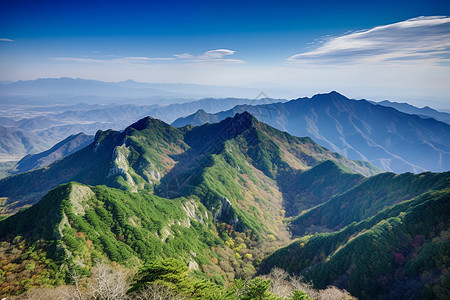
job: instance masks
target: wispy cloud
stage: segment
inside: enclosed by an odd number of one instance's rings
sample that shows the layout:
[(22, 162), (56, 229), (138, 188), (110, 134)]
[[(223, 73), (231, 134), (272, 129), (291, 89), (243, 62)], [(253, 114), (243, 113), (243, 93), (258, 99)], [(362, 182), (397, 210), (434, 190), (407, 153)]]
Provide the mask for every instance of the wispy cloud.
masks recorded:
[(6, 38), (0, 38), (0, 42), (13, 42), (14, 40)]
[(200, 55), (192, 55), (188, 53), (178, 54), (173, 55), (177, 58), (185, 60), (192, 62), (199, 63), (244, 63), (244, 61), (239, 59), (235, 59), (225, 58), (224, 57), (232, 55), (236, 53), (236, 51), (227, 49), (217, 49), (213, 50), (207, 51)]
[(429, 17), (419, 17), (400, 22), (351, 33), (342, 36), (330, 38), (320, 46), (314, 50), (294, 55), (287, 59), (288, 62), (295, 63), (332, 64), (371, 63), (394, 61), (424, 61), (437, 63), (450, 60), (450, 17), (444, 16), (433, 16)]
[(150, 57), (126, 57), (116, 58), (102, 59), (98, 59), (78, 57), (53, 57), (54, 60), (70, 62), (89, 63), (110, 63), (133, 64), (138, 64), (147, 63), (153, 61), (167, 61), (174, 60), (174, 58), (170, 57), (166, 58)]
[(243, 60), (227, 58), (225, 57), (235, 54), (235, 51), (226, 49), (218, 49), (207, 51), (200, 55), (193, 55), (188, 53), (180, 54), (176, 54), (172, 57), (118, 57), (111, 55), (106, 55), (107, 58), (74, 57), (52, 57), (53, 60), (69, 62), (86, 63), (113, 64), (145, 64), (157, 61), (172, 61), (176, 60), (183, 61), (187, 61), (191, 63), (234, 63), (232, 64), (244, 63)]

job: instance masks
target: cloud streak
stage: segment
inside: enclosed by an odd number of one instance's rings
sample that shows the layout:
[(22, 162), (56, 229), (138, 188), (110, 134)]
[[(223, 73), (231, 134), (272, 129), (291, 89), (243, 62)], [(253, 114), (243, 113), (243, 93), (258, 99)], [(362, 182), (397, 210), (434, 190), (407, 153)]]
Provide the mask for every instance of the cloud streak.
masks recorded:
[(127, 57), (107, 59), (98, 59), (74, 57), (54, 57), (53, 60), (63, 61), (67, 62), (90, 63), (97, 63), (106, 64), (110, 63), (129, 64), (144, 64), (153, 61), (170, 61), (175, 59), (171, 57), (167, 58), (162, 58), (140, 57)]
[(211, 50), (207, 51), (200, 55), (192, 55), (188, 53), (178, 54), (174, 55), (176, 58), (196, 63), (236, 63), (234, 64), (244, 63), (244, 60), (237, 59), (223, 58), (232, 55), (236, 53), (236, 51), (227, 49), (217, 49), (215, 50)]
[(0, 42), (12, 42), (15, 40), (4, 38), (0, 38)]
[(437, 63), (450, 61), (450, 17), (442, 16), (434, 16), (430, 17), (419, 17), (400, 22), (351, 33), (342, 36), (331, 38), (319, 47), (311, 51), (297, 54), (288, 58), (287, 61), (291, 63), (310, 64), (318, 64), (322, 65), (331, 64), (348, 64), (411, 61), (417, 62), (422, 61)]
[(101, 58), (103, 59), (84, 57), (52, 57), (53, 60), (68, 62), (85, 63), (114, 64), (145, 64), (157, 61), (181, 61), (198, 64), (224, 63), (237, 64), (244, 63), (244, 60), (228, 58), (227, 57), (236, 53), (236, 51), (225, 49), (216, 49), (214, 50), (207, 51), (200, 55), (194, 55), (187, 53), (173, 55), (173, 57), (123, 57)]

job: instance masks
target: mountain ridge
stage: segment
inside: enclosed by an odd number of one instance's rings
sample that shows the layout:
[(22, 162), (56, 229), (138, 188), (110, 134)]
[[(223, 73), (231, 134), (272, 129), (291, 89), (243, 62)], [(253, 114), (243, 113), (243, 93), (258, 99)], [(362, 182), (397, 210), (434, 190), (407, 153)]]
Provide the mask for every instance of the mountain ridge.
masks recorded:
[(325, 94), (319, 94), (309, 98), (300, 98), (283, 103), (251, 106), (237, 106), (230, 110), (206, 116), (202, 113), (202, 118), (193, 115), (176, 120), (172, 125), (183, 126), (190, 122), (204, 122), (220, 120), (243, 111), (248, 111), (261, 120), (278, 129), (289, 132), (297, 136), (310, 136), (320, 144), (353, 159), (366, 160), (387, 171), (395, 171), (399, 173), (410, 171), (418, 173), (428, 170), (435, 171), (447, 171), (450, 167), (450, 146), (448, 142), (450, 138), (450, 128), (448, 124), (431, 119), (425, 119), (397, 111), (396, 109), (372, 104), (365, 100), (351, 100), (336, 92)]
[[(322, 160), (332, 159), (346, 164), (356, 172), (366, 171), (366, 175), (378, 172), (375, 168), (370, 169), (363, 164), (352, 162), (339, 155), (331, 154), (317, 145), (310, 138), (295, 138), (264, 125), (249, 114), (245, 113), (223, 121), (217, 125), (196, 127), (174, 128), (159, 120), (149, 117), (142, 119), (127, 127), (123, 132), (109, 131), (98, 131), (92, 144), (54, 163), (47, 168), (13, 176), (0, 181), (0, 188), (3, 192), (2, 197), (17, 197), (25, 199), (25, 204), (33, 203), (42, 195), (42, 191), (46, 191), (64, 182), (75, 180), (90, 184), (106, 184), (113, 187), (120, 187), (133, 190), (140, 190), (144, 188), (153, 190), (153, 185), (175, 166), (175, 158), (190, 148), (198, 150), (188, 152), (210, 164), (210, 158), (203, 156), (218, 153), (223, 149), (223, 142), (233, 139), (250, 128), (261, 128), (285, 140), (288, 144), (273, 144), (271, 151), (280, 152), (300, 168), (304, 168), (316, 160), (303, 153), (296, 158), (290, 151), (308, 151)], [(275, 176), (276, 165), (270, 161), (276, 157), (256, 145), (251, 147), (249, 154), (255, 158), (262, 154), (264, 164), (256, 165), (265, 170), (266, 175)], [(259, 142), (259, 136), (265, 139), (269, 137), (265, 134), (261, 135), (257, 132), (251, 131), (250, 135), (239, 142)], [(25, 180), (31, 183), (19, 191), (11, 188), (13, 183), (21, 180)], [(217, 138), (208, 138), (209, 143), (204, 148), (202, 140), (208, 136)], [(192, 159), (187, 158), (186, 167), (191, 168)], [(301, 147), (296, 150), (289, 146), (289, 141), (295, 147)], [(309, 146), (302, 149), (302, 142)], [(29, 181), (43, 182), (37, 185)], [(178, 168), (184, 169), (181, 164)], [(221, 127), (222, 133), (218, 135)], [(7, 202), (11, 203), (12, 199)]]

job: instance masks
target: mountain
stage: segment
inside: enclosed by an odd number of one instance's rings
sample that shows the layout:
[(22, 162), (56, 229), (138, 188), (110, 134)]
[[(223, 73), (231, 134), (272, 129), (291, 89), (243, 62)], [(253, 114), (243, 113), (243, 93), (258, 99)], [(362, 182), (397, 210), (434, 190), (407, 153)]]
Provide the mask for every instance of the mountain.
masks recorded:
[(16, 155), (20, 154), (31, 153), (37, 153), (42, 151), (48, 148), (51, 144), (47, 141), (39, 138), (33, 134), (23, 130), (11, 127), (6, 127), (0, 126), (0, 154)]
[(65, 95), (115, 97), (137, 97), (160, 96), (181, 96), (177, 94), (151, 88), (138, 89), (117, 85), (113, 83), (103, 82), (94, 80), (78, 79), (63, 77), (61, 78), (40, 78), (35, 80), (23, 81), (19, 81), (2, 85), (0, 87), (0, 95), (6, 96), (17, 95), (42, 96), (49, 95)]
[(401, 172), (446, 171), (450, 169), (450, 125), (431, 119), (424, 119), (418, 116), (404, 113), (392, 108), (373, 104), (365, 100), (351, 100), (336, 92), (316, 95), (311, 98), (301, 98), (287, 102), (252, 106), (237, 106), (231, 110), (218, 113), (213, 116), (205, 116), (204, 112), (200, 112), (198, 116), (190, 116), (176, 120), (173, 124), (179, 126), (185, 125), (193, 121), (222, 120), (237, 113), (248, 111), (260, 120), (276, 128), (297, 136), (310, 136), (321, 145), (348, 157), (352, 159), (365, 160), (387, 171)]
[[(2, 140), (3, 144), (0, 148), (0, 153), (11, 156), (31, 154), (45, 150), (71, 135), (81, 132), (94, 135), (99, 130), (105, 130), (109, 129), (120, 130), (136, 120), (150, 115), (168, 122), (172, 122), (181, 116), (189, 115), (201, 109), (211, 112), (216, 112), (229, 109), (237, 105), (252, 103), (271, 103), (285, 101), (277, 99), (262, 99), (258, 100), (252, 99), (230, 98), (220, 99), (206, 98), (195, 101), (164, 106), (158, 105), (137, 105), (133, 104), (115, 105), (90, 105), (86, 104), (72, 105), (57, 105), (50, 107), (46, 106), (8, 105), (2, 113), (9, 117), (0, 117), (0, 126), (4, 126), (6, 131), (26, 136), (22, 141), (19, 137)], [(36, 148), (29, 144), (41, 144), (44, 146)], [(34, 143), (30, 142), (35, 139)]]
[[(7, 197), (6, 211), (34, 203), (48, 191), (60, 184), (74, 181), (94, 185), (104, 184), (134, 191), (145, 189), (152, 191), (157, 186), (156, 192), (164, 197), (183, 196), (193, 192), (201, 198), (207, 198), (209, 203), (208, 208), (223, 206), (223, 197), (232, 198), (228, 201), (237, 201), (243, 197), (241, 189), (248, 190), (248, 196), (254, 200), (258, 197), (262, 205), (271, 193), (275, 193), (281, 205), (282, 197), (274, 180), (283, 181), (287, 173), (297, 170), (306, 170), (326, 160), (333, 160), (351, 170), (368, 176), (380, 171), (366, 163), (350, 161), (317, 145), (310, 138), (297, 138), (261, 123), (246, 112), (216, 124), (208, 124), (198, 127), (174, 128), (161, 121), (149, 117), (142, 119), (120, 132), (110, 130), (97, 132), (93, 143), (84, 148), (45, 168), (6, 178), (0, 181), (1, 197)], [(210, 182), (211, 178), (225, 177), (232, 183), (235, 177), (241, 178), (237, 185), (227, 186), (217, 186), (217, 182)], [(262, 181), (269, 186), (267, 191), (258, 190)]]
[(210, 86), (190, 84), (169, 84), (136, 82), (132, 80), (117, 82), (107, 82), (77, 78), (60, 77), (62, 78), (41, 78), (34, 80), (21, 81), (6, 83), (0, 85), (0, 96), (7, 101), (12, 97), (23, 97), (24, 103), (37, 103), (33, 100), (44, 96), (47, 102), (56, 103), (73, 103), (74, 98), (79, 97), (90, 97), (91, 102), (112, 104), (116, 99), (128, 99), (128, 101), (133, 98), (144, 99), (147, 101), (154, 102), (162, 97), (167, 99), (170, 98), (179, 100), (193, 98), (233, 96), (243, 96), (252, 97), (258, 94), (259, 90), (249, 88)]
[(23, 158), (19, 161), (15, 167), (18, 173), (20, 173), (39, 168), (46, 166), (50, 164), (59, 159), (69, 155), (85, 147), (90, 144), (94, 140), (94, 136), (86, 135), (84, 133), (80, 133), (75, 135), (71, 135), (48, 150), (45, 151), (38, 154), (28, 155)]
[(237, 105), (251, 104), (255, 105), (260, 104), (276, 103), (286, 101), (281, 99), (261, 99), (257, 100), (253, 99), (235, 98), (206, 98), (198, 100), (184, 103), (171, 104), (165, 106), (159, 105), (135, 105), (131, 104), (121, 105), (110, 105), (89, 110), (81, 109), (71, 109), (52, 116), (57, 120), (68, 122), (90, 122), (94, 121), (99, 122), (128, 122), (128, 124), (134, 120), (149, 116), (160, 119), (168, 123), (172, 122), (181, 116), (186, 116), (200, 110), (208, 111), (213, 113), (230, 109)]
[(358, 222), (368, 218), (376, 214), (386, 208), (400, 202), (410, 200), (426, 192), (435, 191), (450, 187), (450, 172), (440, 173), (432, 173), (429, 172), (420, 174), (405, 173), (398, 175), (391, 173), (383, 173), (363, 180), (357, 185), (341, 194), (335, 194), (328, 200), (290, 221), (289, 227), (294, 236), (302, 236), (316, 232), (328, 232), (338, 230), (348, 225), (353, 222)]
[(204, 110), (203, 109), (199, 109), (198, 111), (193, 114), (186, 117), (181, 117), (175, 120), (171, 125), (175, 127), (182, 127), (188, 125), (198, 126), (201, 125), (208, 123), (216, 123), (220, 122), (220, 120), (218, 116), (214, 114), (208, 113)]
[(410, 114), (414, 114), (419, 116), (423, 118), (433, 118), (437, 120), (445, 123), (450, 124), (450, 114), (445, 112), (441, 112), (431, 108), (427, 106), (420, 108), (414, 106), (407, 103), (403, 103), (393, 102), (386, 100), (379, 102), (371, 102), (371, 103), (385, 106), (394, 108), (399, 111)]
[[(274, 267), (280, 267), (296, 274), (303, 275), (306, 280), (310, 280), (319, 288), (332, 284), (345, 289), (357, 297), (364, 299), (447, 299), (450, 289), (448, 282), (448, 259), (450, 248), (448, 233), (450, 229), (449, 215), (450, 211), (450, 190), (448, 185), (439, 191), (425, 193), (410, 200), (395, 204), (358, 223), (354, 222), (339, 231), (305, 236), (272, 254), (262, 262), (260, 271), (265, 273)], [(450, 177), (448, 173), (440, 176)]]
[(333, 196), (341, 194), (359, 184), (365, 178), (362, 174), (355, 173), (342, 165), (330, 160), (328, 160), (306, 171), (298, 171), (291, 174), (285, 174), (288, 176), (279, 184), (284, 197), (284, 208), (286, 212), (286, 216), (296, 216), (305, 211), (329, 200)]
[[(5, 279), (8, 283), (0, 287), (19, 292), (29, 287), (46, 283), (57, 284), (74, 269), (87, 272), (96, 259), (106, 259), (128, 267), (135, 267), (152, 261), (161, 256), (178, 258), (186, 263), (203, 278), (211, 278), (223, 284), (236, 276), (248, 279), (255, 271), (255, 264), (277, 246), (287, 241), (288, 235), (283, 221), (283, 187), (295, 194), (295, 183), (290, 184), (289, 177), (330, 161), (339, 169), (349, 173), (371, 175), (381, 171), (367, 163), (349, 160), (318, 145), (309, 138), (294, 137), (260, 122), (248, 113), (242, 113), (218, 123), (176, 128), (151, 117), (143, 118), (121, 131), (99, 131), (89, 145), (43, 168), (11, 176), (0, 181), (1, 213), (10, 216), (0, 222), (0, 239), (2, 247), (0, 267), (13, 271), (20, 280)], [(320, 201), (315, 198), (314, 203), (303, 203), (311, 206)], [(326, 193), (318, 196), (324, 198)]]
[[(1, 295), (9, 295), (24, 291), (28, 286), (57, 285), (63, 283), (66, 275), (70, 276), (68, 269), (86, 272), (102, 257), (131, 268), (162, 257), (177, 257), (179, 260), (189, 262), (192, 269), (197, 271), (199, 264), (208, 266), (212, 257), (218, 257), (210, 248), (220, 246), (219, 239), (216, 235), (211, 214), (199, 202), (192, 199), (179, 198), (168, 201), (153, 195), (132, 193), (100, 186), (94, 187), (76, 183), (70, 183), (59, 186), (50, 192), (37, 204), (0, 222), (0, 237), (2, 241), (1, 266), (14, 273), (14, 277), (2, 275)], [(22, 282), (14, 279), (21, 278)], [(8, 239), (12, 236), (18, 238)]]
[(450, 172), (442, 173), (426, 173), (418, 174), (407, 173), (398, 175), (391, 173), (384, 173), (361, 179), (359, 183), (341, 193), (334, 193), (328, 200), (301, 214), (288, 220), (288, 227), (294, 237), (300, 237), (295, 242), (278, 250), (262, 261), (259, 272), (266, 273), (275, 267), (283, 268), (290, 273), (304, 276), (306, 280), (311, 280), (317, 288), (323, 288), (329, 285), (334, 285), (348, 290), (351, 294), (364, 299), (396, 299), (400, 298), (415, 299), (445, 299), (450, 289), (445, 280), (448, 264), (445, 259), (450, 249), (448, 233), (450, 229), (448, 214), (450, 210)]
[[(317, 144), (310, 137), (296, 137), (259, 121), (249, 113), (244, 112), (216, 123), (177, 128), (150, 117), (144, 117), (121, 131), (99, 131), (89, 145), (43, 168), (16, 175), (0, 180), (1, 211), (4, 219), (0, 221), (0, 270), (6, 270), (15, 276), (5, 276), (0, 292), (9, 295), (22, 292), (31, 286), (58, 285), (75, 273), (86, 275), (99, 259), (130, 268), (148, 267), (158, 261), (159, 257), (176, 259), (197, 278), (228, 286), (235, 278), (251, 279), (258, 267), (261, 274), (275, 267), (280, 267), (321, 287), (331, 284), (344, 288), (360, 298), (428, 298), (445, 299), (448, 288), (447, 281), (450, 184), (450, 173), (395, 174), (383, 172), (366, 162), (350, 160)], [(289, 245), (289, 231), (300, 238)]]

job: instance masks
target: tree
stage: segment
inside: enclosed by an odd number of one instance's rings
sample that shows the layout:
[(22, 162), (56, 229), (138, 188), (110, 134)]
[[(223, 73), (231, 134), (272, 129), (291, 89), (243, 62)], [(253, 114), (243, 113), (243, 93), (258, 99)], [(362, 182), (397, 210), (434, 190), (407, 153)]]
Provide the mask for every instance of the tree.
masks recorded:
[(244, 295), (243, 299), (249, 300), (252, 299), (261, 300), (266, 299), (270, 295), (269, 291), (270, 285), (271, 284), (270, 279), (265, 280), (259, 277), (256, 277), (256, 278), (252, 280), (248, 286), (248, 290), (246, 294)]
[(89, 291), (90, 296), (95, 299), (110, 300), (117, 300), (126, 298), (126, 293), (129, 287), (129, 281), (130, 273), (124, 269), (117, 267), (115, 268), (111, 266), (104, 263), (98, 263), (92, 272), (92, 279), (91, 283), (89, 287), (90, 293)]

